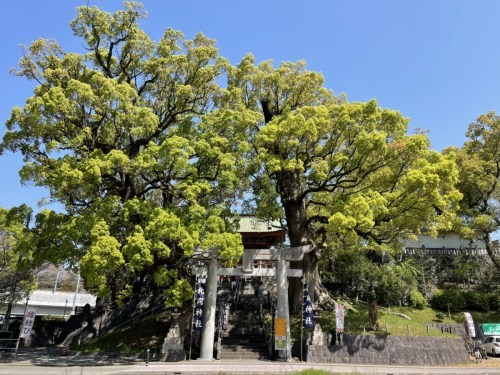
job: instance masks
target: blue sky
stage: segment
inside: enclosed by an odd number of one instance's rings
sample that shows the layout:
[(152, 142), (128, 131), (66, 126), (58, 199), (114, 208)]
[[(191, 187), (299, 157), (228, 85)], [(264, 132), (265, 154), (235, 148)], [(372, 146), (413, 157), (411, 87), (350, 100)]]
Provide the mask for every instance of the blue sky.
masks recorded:
[[(471, 0), (397, 1), (382, 0), (348, 1), (302, 1), (294, 0), (266, 1), (204, 0), (177, 1), (143, 0), (144, 8), (150, 14), (141, 26), (156, 41), (167, 27), (179, 29), (190, 39), (199, 31), (216, 40), (221, 54), (235, 64), (248, 52), (254, 53), (257, 61), (272, 59), (276, 62), (306, 59), (309, 69), (323, 72), (327, 86), (336, 93), (344, 92), (350, 101), (366, 101), (375, 97), (381, 106), (398, 110), (411, 119), (410, 132), (417, 128), (428, 130), (433, 148), (440, 150), (451, 145), (462, 146), (468, 124), (481, 114), (491, 110), (500, 111), (500, 1)], [(1, 92), (0, 109), (0, 137), (5, 132), (4, 124), (14, 106), (21, 106), (32, 93), (33, 84), (8, 73), (21, 56), (20, 44), (28, 44), (40, 37), (57, 40), (65, 51), (82, 52), (82, 42), (72, 35), (69, 23), (76, 15), (75, 7), (86, 4), (86, 0), (20, 0), (0, 2), (0, 32), (1, 38), (0, 81)], [(0, 207), (10, 207), (24, 203), (34, 206), (49, 193), (45, 189), (20, 185), (18, 171), (22, 165), (22, 156), (8, 153), (0, 157)], [(88, 4), (110, 12), (120, 9), (124, 2), (113, 0), (88, 0)]]

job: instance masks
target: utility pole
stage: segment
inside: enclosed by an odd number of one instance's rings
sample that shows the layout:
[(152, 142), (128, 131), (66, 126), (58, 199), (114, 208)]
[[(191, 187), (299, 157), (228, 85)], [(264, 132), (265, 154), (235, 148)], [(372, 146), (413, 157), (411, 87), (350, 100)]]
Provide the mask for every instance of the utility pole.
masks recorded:
[(73, 313), (75, 311), (76, 301), (77, 296), (79, 288), (80, 282), (80, 274), (78, 269), (77, 279), (77, 283), (75, 293), (73, 300), (73, 304), (72, 309)]

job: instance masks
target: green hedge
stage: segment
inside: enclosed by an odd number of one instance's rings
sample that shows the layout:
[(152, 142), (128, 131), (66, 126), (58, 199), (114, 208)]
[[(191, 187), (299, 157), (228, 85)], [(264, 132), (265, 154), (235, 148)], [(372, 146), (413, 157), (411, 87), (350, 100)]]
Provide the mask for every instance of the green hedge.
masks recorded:
[(433, 296), (430, 301), (431, 306), (435, 309), (443, 311), (459, 312), (468, 309), (478, 311), (494, 311), (499, 309), (500, 303), (500, 297), (498, 293), (490, 292), (468, 291), (462, 291), (455, 289), (445, 289), (443, 290), (438, 290)]

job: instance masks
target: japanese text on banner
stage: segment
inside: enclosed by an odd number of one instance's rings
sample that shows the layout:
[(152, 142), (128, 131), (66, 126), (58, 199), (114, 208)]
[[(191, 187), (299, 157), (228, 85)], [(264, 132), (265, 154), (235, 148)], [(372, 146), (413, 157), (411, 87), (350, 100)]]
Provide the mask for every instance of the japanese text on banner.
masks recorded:
[(24, 316), (22, 325), (19, 337), (22, 338), (29, 338), (32, 330), (36, 315), (36, 308), (27, 308)]

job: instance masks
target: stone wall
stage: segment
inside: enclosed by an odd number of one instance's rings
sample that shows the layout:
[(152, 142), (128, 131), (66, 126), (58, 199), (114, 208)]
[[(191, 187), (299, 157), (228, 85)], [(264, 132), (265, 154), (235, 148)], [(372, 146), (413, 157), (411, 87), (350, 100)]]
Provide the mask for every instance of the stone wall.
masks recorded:
[(346, 334), (340, 336), (340, 343), (336, 345), (307, 345), (305, 351), (305, 358), (307, 362), (317, 362), (363, 364), (392, 365), (427, 365), (432, 366), (461, 364), (467, 363), (469, 358), (462, 338), (414, 337), (406, 337), (387, 335), (352, 335)]

